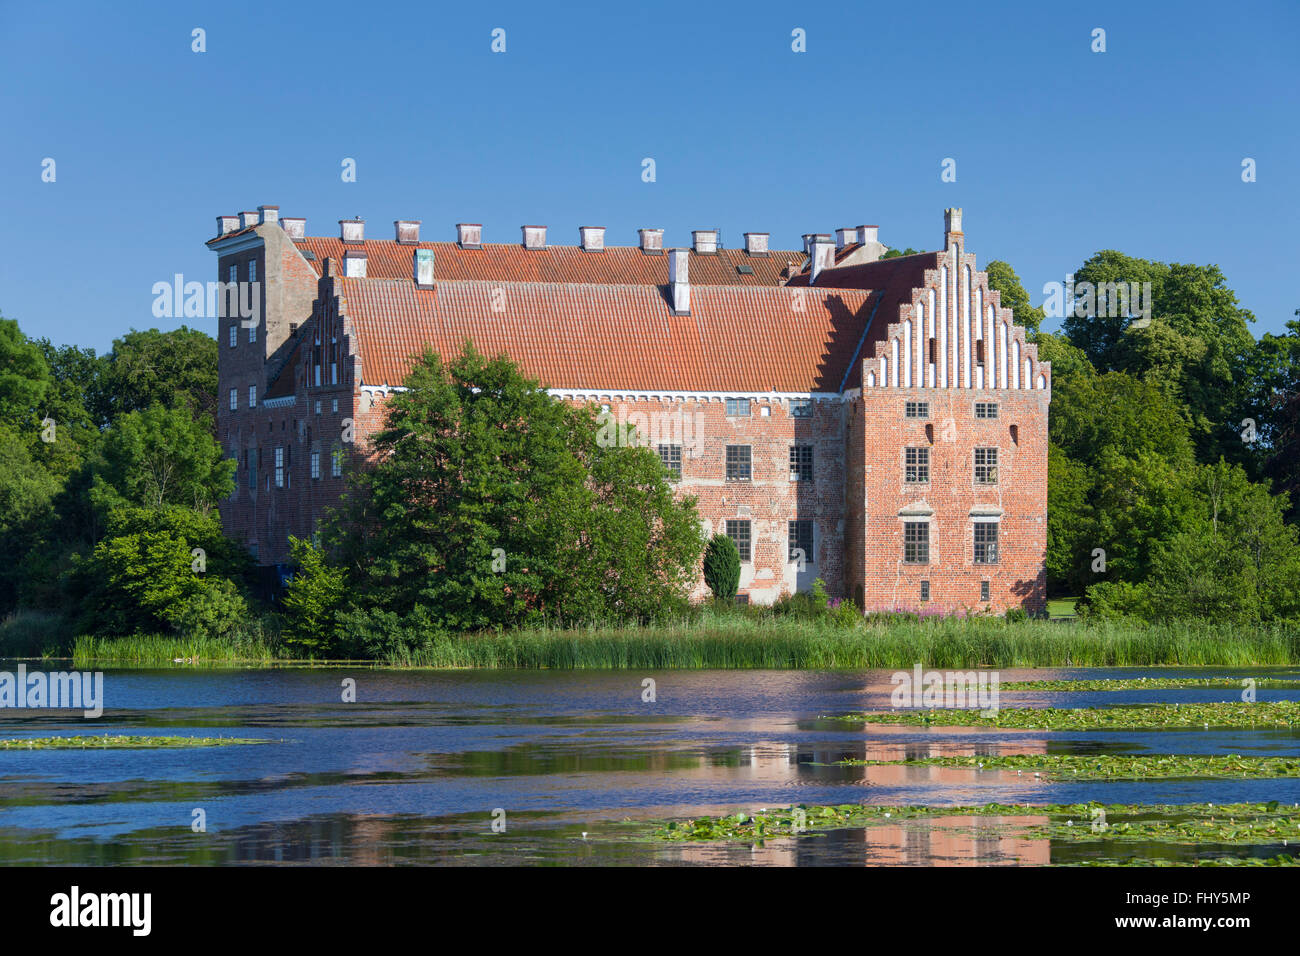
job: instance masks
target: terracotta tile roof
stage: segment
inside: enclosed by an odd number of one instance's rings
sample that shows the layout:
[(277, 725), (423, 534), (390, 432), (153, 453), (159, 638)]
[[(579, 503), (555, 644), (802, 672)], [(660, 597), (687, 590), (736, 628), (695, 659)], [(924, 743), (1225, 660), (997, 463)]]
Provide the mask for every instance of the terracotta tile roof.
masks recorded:
[[(743, 288), (692, 284), (690, 316), (672, 316), (666, 289), (652, 284), (603, 285), (570, 283), (442, 280), (434, 290), (419, 290), (408, 280), (367, 279), (338, 279), (344, 310), (356, 336), (363, 383), (369, 385), (400, 385), (410, 366), (410, 356), (428, 345), (446, 358), (458, 354), (466, 337), (485, 355), (506, 354), (546, 387), (632, 390), (837, 392), (862, 341), (865, 324), (878, 296), (866, 290), (815, 289), (799, 293), (772, 287)], [(802, 310), (794, 302), (802, 295)]]
[[(368, 278), (411, 279), (413, 272), (413, 248), (435, 250), (435, 280), (491, 280), (529, 282), (658, 285), (668, 283), (668, 255), (647, 255), (636, 246), (608, 246), (601, 252), (587, 252), (576, 246), (548, 246), (539, 250), (525, 250), (520, 244), (488, 243), (477, 249), (462, 249), (456, 242), (421, 242), (417, 244), (400, 244), (393, 240), (367, 240), (363, 243), (344, 243), (339, 238), (308, 237), (294, 242), (300, 250), (314, 253), (313, 267), (319, 275), (325, 258), (341, 259), (346, 249), (366, 249)], [(692, 252), (688, 271), (693, 285), (775, 286), (785, 281), (788, 262), (793, 264), (792, 274), (797, 274), (807, 258), (799, 251), (771, 251), (768, 256), (750, 256), (741, 247), (703, 255)], [(738, 266), (749, 266), (753, 274), (738, 272)]]

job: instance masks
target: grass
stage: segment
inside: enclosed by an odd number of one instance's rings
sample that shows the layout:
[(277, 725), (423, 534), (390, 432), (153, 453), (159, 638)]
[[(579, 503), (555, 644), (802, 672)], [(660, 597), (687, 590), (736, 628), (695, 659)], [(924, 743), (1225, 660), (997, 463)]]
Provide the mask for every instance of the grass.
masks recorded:
[[(664, 842), (740, 841), (759, 844), (773, 837), (803, 838), (830, 829), (891, 825), (953, 816), (981, 818), (976, 830), (1027, 839), (1045, 839), (1064, 843), (1165, 844), (1195, 847), (1210, 844), (1237, 846), (1291, 845), (1300, 834), (1300, 807), (1273, 802), (1256, 804), (1130, 805), (1077, 804), (1040, 806), (991, 804), (965, 807), (869, 806), (858, 805), (808, 806), (661, 823), (653, 829), (652, 838)], [(1203, 861), (1229, 865), (1296, 865), (1300, 862), (1293, 853), (1262, 860), (1234, 859)], [(1045, 818), (1040, 823), (999, 823), (995, 818)], [(1108, 865), (1126, 862), (1131, 855), (1118, 846), (1122, 858), (1097, 862)]]
[(1052, 780), (1092, 780), (1201, 779), (1247, 779), (1300, 777), (1300, 759), (1279, 757), (1156, 755), (1105, 755), (1029, 754), (1025, 755), (953, 756), (890, 761), (840, 760), (837, 765), (854, 766), (896, 765), (936, 766), (977, 770), (1013, 770)]
[[(1279, 666), (1300, 664), (1300, 625), (1274, 625), (1249, 627), (1180, 622), (1151, 625), (1103, 622), (1088, 625), (1037, 620), (1011, 623), (996, 617), (949, 618), (873, 617), (848, 625), (748, 608), (743, 613), (705, 608), (673, 622), (643, 626), (542, 627), (467, 634), (432, 634), (421, 645), (372, 663), (396, 667), (583, 669), (831, 669), (910, 668), (917, 664), (942, 668), (1080, 667), (1091, 666)], [(56, 616), (27, 614), (0, 624), (0, 657), (69, 655), (77, 666), (171, 666), (174, 661), (211, 665), (293, 664), (272, 636), (254, 632), (235, 641), (155, 635), (113, 638), (85, 636), (64, 640), (61, 652), (49, 650), (61, 624)]]
[(191, 748), (269, 743), (264, 739), (255, 739), (172, 736), (92, 735), (78, 735), (0, 740), (0, 749), (9, 750), (84, 749), (90, 748), (99, 749)]
[(921, 726), (957, 726), (981, 729), (1030, 729), (1062, 731), (1121, 730), (1151, 730), (1217, 728), (1252, 729), (1294, 727), (1300, 724), (1300, 701), (1270, 701), (1250, 702), (1222, 702), (1081, 708), (1003, 709), (986, 718), (975, 710), (909, 710), (863, 713), (825, 718), (869, 724), (895, 724)]
[(1076, 615), (1076, 607), (1077, 597), (1064, 597), (1060, 598), (1049, 598), (1047, 602), (1047, 608), (1050, 619), (1073, 619)]
[[(1001, 690), (1039, 690), (1088, 692), (1093, 691), (1116, 691), (1136, 689), (1156, 689), (1221, 688), (1242, 689), (1245, 678), (1141, 678), (1080, 679), (1052, 679), (1006, 682), (1000, 685)], [(1249, 678), (1259, 689), (1300, 689), (1300, 679)]]

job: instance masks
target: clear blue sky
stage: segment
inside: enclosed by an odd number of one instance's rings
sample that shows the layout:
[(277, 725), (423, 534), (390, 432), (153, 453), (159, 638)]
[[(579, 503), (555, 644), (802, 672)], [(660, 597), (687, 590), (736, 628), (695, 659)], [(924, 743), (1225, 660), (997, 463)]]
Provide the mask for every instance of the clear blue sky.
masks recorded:
[[(1279, 332), (1300, 303), (1295, 282), (1300, 234), (1300, 2), (1079, 3), (617, 3), (32, 3), (0, 3), (0, 311), (32, 334), (104, 350), (126, 329), (182, 324), (152, 317), (152, 286), (178, 272), (203, 282), (217, 277), (206, 247), (218, 215), (278, 203), (282, 215), (306, 216), (309, 233), (335, 235), (338, 219), (361, 215), (371, 236), (391, 237), (393, 218), (421, 218), (424, 238), (452, 239), (457, 221), (483, 222), (486, 241), (518, 241), (521, 223), (549, 224), (551, 242), (576, 243), (578, 225), (606, 225), (610, 244), (631, 244), (638, 226), (663, 226), (667, 244), (687, 244), (693, 228), (721, 227), (727, 245), (740, 244), (742, 231), (770, 231), (774, 247), (794, 247), (802, 233), (875, 222), (886, 245), (939, 247), (944, 206), (963, 206), (968, 247), (980, 258), (1011, 261), (1034, 297), (1102, 247), (1166, 261), (1218, 263), (1262, 332)], [(506, 53), (491, 53), (491, 30), (506, 29)], [(939, 181), (945, 157), (957, 160), (957, 182)], [(1257, 182), (1240, 181), (1245, 156), (1257, 160)], [(656, 160), (657, 182), (641, 182), (642, 158)], [(195, 27), (206, 29), (207, 53), (190, 51)], [(1091, 52), (1091, 31), (1105, 28), (1107, 52)], [(357, 160), (357, 182), (339, 177), (345, 156)], [(806, 30), (807, 53), (791, 51), (794, 28)], [(41, 182), (45, 157), (56, 159), (56, 182)]]

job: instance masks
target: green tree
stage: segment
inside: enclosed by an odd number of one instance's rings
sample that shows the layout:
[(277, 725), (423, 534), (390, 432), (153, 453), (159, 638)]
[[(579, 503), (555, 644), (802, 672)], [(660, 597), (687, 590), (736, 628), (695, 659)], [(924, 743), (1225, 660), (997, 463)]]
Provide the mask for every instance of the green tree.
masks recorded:
[(286, 622), (285, 643), (296, 650), (311, 655), (327, 652), (335, 646), (335, 615), (343, 609), (347, 578), (345, 570), (329, 563), (323, 550), (314, 543), (291, 536), (289, 540), (291, 561), (295, 569), (281, 602)]
[(735, 598), (739, 583), (741, 564), (738, 549), (730, 537), (724, 534), (716, 534), (710, 540), (704, 555), (703, 570), (705, 582), (717, 600), (730, 601)]
[(456, 630), (552, 620), (659, 617), (683, 601), (702, 548), (693, 499), (674, 500), (665, 470), (649, 449), (602, 443), (602, 430), (591, 407), (576, 409), (554, 399), (504, 357), (487, 360), (467, 344), (465, 352), (448, 366), (429, 350), (416, 362), (402, 392), (391, 401), (385, 428), (372, 437), (377, 463), (354, 474), (350, 506), (344, 513), (340, 553), (353, 555), (369, 607), (404, 617), (418, 613), (435, 626)]
[(183, 407), (215, 427), (217, 376), (217, 342), (203, 331), (183, 327), (167, 332), (156, 329), (134, 330), (115, 340), (104, 370), (102, 387), (97, 394), (97, 413), (102, 421), (108, 422), (123, 414), (144, 410), (156, 403), (171, 408)]
[(1031, 341), (1035, 338), (1045, 317), (1044, 308), (1032, 306), (1028, 294), (1015, 271), (1008, 263), (998, 260), (988, 262), (985, 268), (987, 274), (990, 288), (999, 292), (1001, 306), (1012, 310), (1015, 324), (1023, 326), (1027, 329), (1027, 336)]
[(0, 317), (0, 421), (20, 425), (28, 425), (41, 418), (40, 407), (50, 386), (50, 371), (38, 347), (22, 333), (16, 321)]

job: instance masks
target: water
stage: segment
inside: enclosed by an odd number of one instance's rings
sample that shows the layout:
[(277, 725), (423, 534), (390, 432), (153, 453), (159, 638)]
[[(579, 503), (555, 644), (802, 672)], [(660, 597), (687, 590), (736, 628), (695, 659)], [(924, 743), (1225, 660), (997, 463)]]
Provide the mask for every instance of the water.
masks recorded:
[[(1300, 801), (1300, 779), (1049, 783), (1022, 774), (933, 767), (843, 767), (835, 761), (991, 753), (1075, 752), (1300, 755), (1300, 734), (1288, 731), (1048, 732), (860, 726), (819, 717), (889, 707), (890, 671), (565, 671), (391, 671), (356, 669), (203, 670), (179, 668), (105, 673), (105, 715), (95, 722), (53, 711), (0, 710), (0, 738), (95, 732), (267, 738), (270, 744), (193, 749), (0, 751), (0, 862), (89, 864), (273, 862), (323, 864), (453, 863), (654, 864), (674, 863), (841, 864), (1012, 864), (1084, 859), (1105, 849), (1009, 838), (982, 818), (944, 818), (768, 841), (765, 846), (656, 844), (644, 838), (644, 821), (805, 804), (956, 805), (1004, 804)], [(1240, 691), (1225, 688), (1078, 693), (1002, 691), (1002, 707), (1236, 700)], [(1062, 677), (1217, 676), (1296, 677), (1295, 669), (1108, 669), (1003, 670), (1001, 681)], [(1163, 845), (1132, 851), (1180, 858), (1188, 851)], [(1300, 691), (1259, 690), (1259, 700), (1298, 699)], [(356, 680), (356, 703), (341, 702), (344, 678)], [(654, 703), (641, 699), (646, 677), (656, 681)], [(195, 809), (206, 815), (206, 831), (194, 832)], [(1199, 856), (1228, 851), (1202, 846)]]

